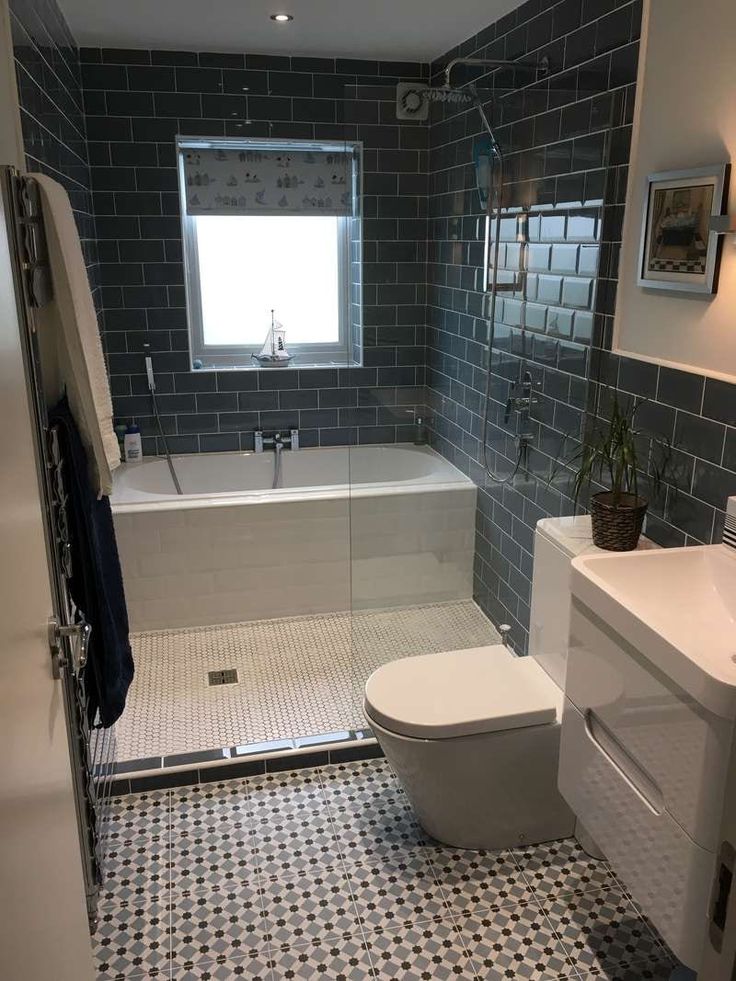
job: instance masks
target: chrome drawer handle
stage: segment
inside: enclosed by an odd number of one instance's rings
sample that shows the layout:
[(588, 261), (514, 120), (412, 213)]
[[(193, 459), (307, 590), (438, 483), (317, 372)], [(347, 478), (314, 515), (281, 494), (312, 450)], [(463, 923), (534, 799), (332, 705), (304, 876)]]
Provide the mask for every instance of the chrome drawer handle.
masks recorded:
[(659, 816), (665, 809), (664, 796), (656, 783), (640, 764), (595, 715), (589, 708), (585, 713), (585, 728), (590, 739), (652, 812)]

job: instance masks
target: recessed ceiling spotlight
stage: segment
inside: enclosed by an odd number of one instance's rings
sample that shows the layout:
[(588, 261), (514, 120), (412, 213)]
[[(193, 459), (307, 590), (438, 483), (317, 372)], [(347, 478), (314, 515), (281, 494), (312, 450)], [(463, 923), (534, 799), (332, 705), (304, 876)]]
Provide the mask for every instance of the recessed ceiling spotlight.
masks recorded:
[(270, 19), (276, 22), (281, 23), (286, 23), (291, 21), (294, 19), (292, 15), (285, 13), (277, 13), (270, 16)]

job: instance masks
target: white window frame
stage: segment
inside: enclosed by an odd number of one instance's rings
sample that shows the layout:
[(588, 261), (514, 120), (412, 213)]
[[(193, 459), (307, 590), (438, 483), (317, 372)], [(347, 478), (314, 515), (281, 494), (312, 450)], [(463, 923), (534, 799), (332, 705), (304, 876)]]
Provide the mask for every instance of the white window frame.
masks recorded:
[[(198, 370), (263, 370), (251, 357), (260, 351), (262, 343), (251, 345), (220, 345), (206, 344), (204, 338), (197, 238), (197, 216), (187, 214), (186, 206), (183, 151), (194, 148), (235, 149), (263, 146), (280, 149), (294, 149), (337, 150), (350, 153), (352, 158), (353, 216), (337, 217), (338, 251), (338, 342), (289, 344), (287, 336), (287, 346), (294, 359), (288, 367), (300, 369), (330, 366), (354, 366), (358, 363), (353, 358), (354, 342), (353, 305), (351, 295), (354, 286), (351, 260), (351, 236), (357, 234), (361, 242), (360, 255), (362, 251), (362, 223), (359, 209), (361, 200), (362, 143), (235, 138), (211, 139), (178, 137), (176, 142), (180, 197), (186, 300), (191, 365)], [(362, 287), (362, 277), (356, 288), (360, 294)]]

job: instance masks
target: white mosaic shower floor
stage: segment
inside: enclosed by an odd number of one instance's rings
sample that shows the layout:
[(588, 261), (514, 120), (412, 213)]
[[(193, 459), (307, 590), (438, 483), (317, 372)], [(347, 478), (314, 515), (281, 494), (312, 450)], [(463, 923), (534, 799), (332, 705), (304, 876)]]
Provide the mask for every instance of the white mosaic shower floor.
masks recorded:
[[(117, 760), (137, 759), (364, 727), (361, 704), (364, 682), (377, 667), (397, 658), (498, 643), (499, 635), (479, 608), (471, 600), (351, 614), (331, 614), (133, 634), (132, 639), (137, 671), (124, 713), (116, 726)], [(236, 668), (239, 683), (215, 687), (208, 685), (208, 672)]]

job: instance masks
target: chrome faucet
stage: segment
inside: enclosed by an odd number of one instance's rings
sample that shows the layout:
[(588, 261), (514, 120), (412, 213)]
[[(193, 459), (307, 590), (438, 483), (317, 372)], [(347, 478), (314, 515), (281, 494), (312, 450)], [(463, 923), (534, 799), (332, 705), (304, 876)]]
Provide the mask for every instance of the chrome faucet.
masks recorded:
[(264, 448), (274, 448), (274, 469), (272, 485), (272, 490), (282, 486), (282, 467), (281, 463), (282, 453), (285, 447), (289, 447), (292, 451), (299, 449), (299, 429), (291, 429), (288, 436), (276, 431), (272, 436), (264, 437), (263, 431), (258, 430), (254, 432), (254, 448), (256, 453), (263, 453)]
[(256, 453), (261, 453), (268, 448), (273, 448), (277, 455), (286, 447), (294, 451), (299, 449), (299, 430), (295, 428), (290, 430), (289, 435), (285, 435), (279, 432), (269, 436), (264, 436), (263, 431), (257, 429), (254, 433), (254, 449)]
[(519, 380), (512, 382), (509, 396), (506, 403), (504, 414), (504, 424), (508, 426), (513, 412), (519, 415), (519, 423), (516, 438), (518, 450), (517, 469), (528, 470), (529, 452), (534, 440), (534, 433), (532, 425), (531, 410), (538, 400), (533, 396), (534, 382), (531, 374), (527, 369)]
[[(518, 412), (527, 415), (536, 401), (532, 396), (533, 382), (531, 373), (526, 370), (521, 380), (513, 382), (511, 386), (511, 390), (505, 406), (504, 419), (505, 424), (509, 423), (512, 412)], [(520, 389), (521, 394), (517, 396), (516, 392)]]

